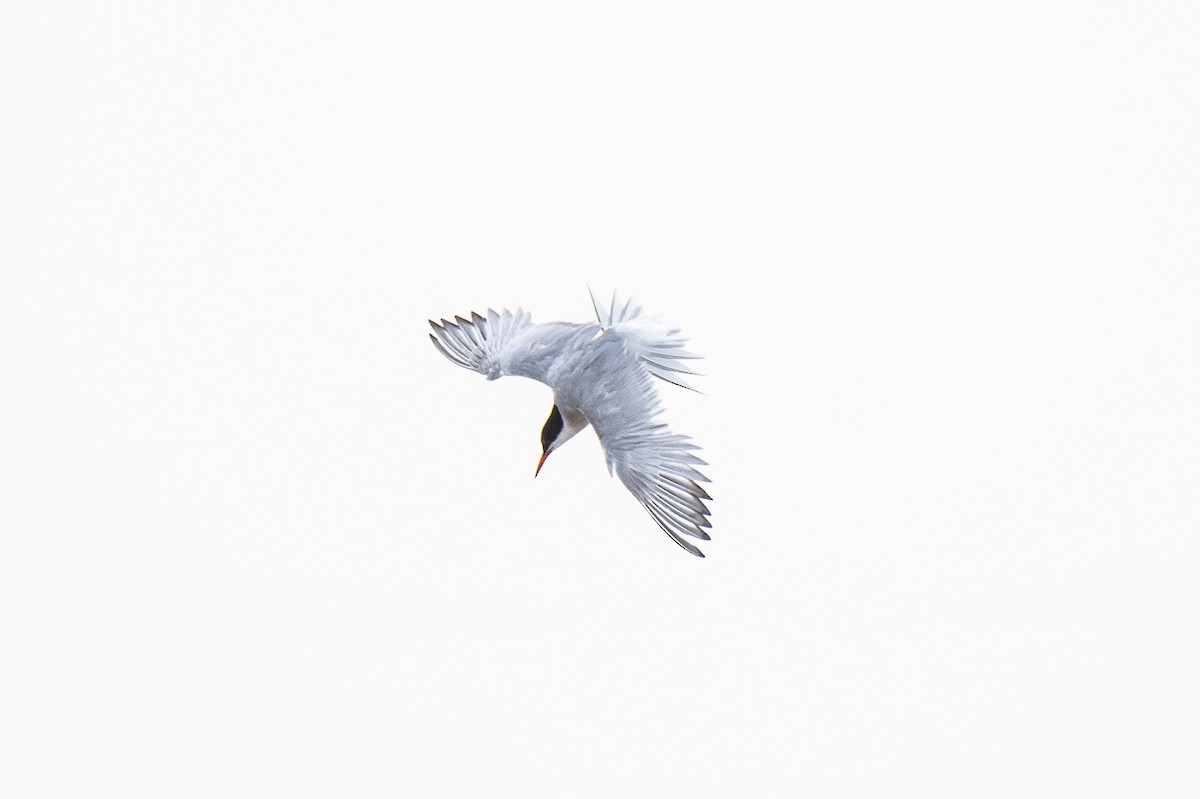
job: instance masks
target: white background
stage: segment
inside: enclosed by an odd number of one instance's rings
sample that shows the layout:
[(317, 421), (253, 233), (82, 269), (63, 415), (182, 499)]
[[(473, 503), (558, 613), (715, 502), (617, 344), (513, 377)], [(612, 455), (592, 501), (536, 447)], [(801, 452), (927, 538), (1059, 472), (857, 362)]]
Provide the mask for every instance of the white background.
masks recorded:
[[(11, 3), (0, 20), (1, 166), (0, 794), (6, 797), (655, 796), (1195, 796), (1200, 790), (1200, 511), (1198, 27), (1190, 3), (460, 4)], [(427, 341), (426, 318), (521, 304), (540, 321), (590, 319), (586, 286), (631, 293), (682, 326), (704, 361), (703, 397), (663, 386), (672, 424), (704, 445), (713, 481), (714, 538), (699, 561), (672, 544), (605, 469), (595, 436), (581, 433), (532, 480), (550, 390), (519, 378), (490, 383), (445, 361)]]

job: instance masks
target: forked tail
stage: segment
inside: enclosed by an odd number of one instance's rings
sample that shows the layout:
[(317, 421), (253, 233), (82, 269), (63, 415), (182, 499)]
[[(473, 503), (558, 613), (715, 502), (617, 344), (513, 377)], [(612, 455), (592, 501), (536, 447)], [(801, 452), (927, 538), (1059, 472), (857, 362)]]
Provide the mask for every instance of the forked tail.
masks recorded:
[(622, 337), (630, 351), (643, 361), (650, 373), (663, 380), (693, 391), (698, 391), (686, 382), (683, 375), (697, 376), (701, 374), (685, 367), (683, 361), (696, 360), (701, 357), (684, 350), (685, 340), (680, 329), (663, 322), (659, 316), (645, 314), (640, 306), (634, 305), (632, 296), (621, 305), (615, 292), (607, 309), (602, 306), (588, 287), (600, 327), (605, 330), (611, 330)]

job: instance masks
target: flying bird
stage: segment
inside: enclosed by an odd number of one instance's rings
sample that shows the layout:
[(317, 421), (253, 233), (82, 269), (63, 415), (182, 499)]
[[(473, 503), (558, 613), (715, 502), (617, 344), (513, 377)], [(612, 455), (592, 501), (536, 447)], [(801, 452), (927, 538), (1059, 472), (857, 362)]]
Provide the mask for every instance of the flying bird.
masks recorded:
[(687, 436), (674, 433), (659, 418), (661, 407), (653, 377), (687, 388), (686, 376), (697, 375), (684, 364), (698, 357), (683, 349), (686, 342), (679, 330), (644, 312), (629, 299), (621, 306), (615, 293), (606, 310), (591, 294), (597, 323), (533, 323), (530, 313), (488, 310), (486, 317), (473, 312), (470, 319), (429, 321), (434, 332), (429, 336), (435, 347), (453, 363), (485, 375), (490, 380), (513, 374), (546, 383), (554, 392), (553, 406), (541, 432), (542, 453), (535, 472), (537, 476), (550, 454), (590, 424), (602, 444), (610, 474), (615, 473), (663, 531), (685, 550), (699, 557), (705, 556), (688, 538), (710, 540), (709, 495), (699, 484), (710, 481), (695, 467), (708, 465), (693, 453), (699, 449)]

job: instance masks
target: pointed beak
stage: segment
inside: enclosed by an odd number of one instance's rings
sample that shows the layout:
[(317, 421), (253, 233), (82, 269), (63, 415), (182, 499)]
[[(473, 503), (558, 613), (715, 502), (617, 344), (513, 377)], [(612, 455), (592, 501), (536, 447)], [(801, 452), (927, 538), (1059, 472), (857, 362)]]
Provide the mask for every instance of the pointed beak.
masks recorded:
[(542, 454), (537, 466), (535, 473), (535, 478), (536, 478), (547, 458), (550, 453), (550, 449), (546, 449)]

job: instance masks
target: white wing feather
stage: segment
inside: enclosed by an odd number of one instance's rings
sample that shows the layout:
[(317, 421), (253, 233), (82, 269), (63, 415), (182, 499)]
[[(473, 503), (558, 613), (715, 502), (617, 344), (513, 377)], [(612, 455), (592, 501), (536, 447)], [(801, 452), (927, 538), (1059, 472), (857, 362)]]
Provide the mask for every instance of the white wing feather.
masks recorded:
[(672, 433), (665, 423), (657, 421), (660, 405), (647, 370), (638, 369), (633, 381), (622, 392), (618, 403), (585, 410), (601, 441), (610, 467), (660, 527), (678, 544), (693, 555), (703, 557), (703, 553), (684, 536), (709, 540), (710, 512), (704, 501), (712, 499), (699, 484), (710, 480), (695, 467), (707, 464), (693, 453), (699, 448), (686, 436)]
[(488, 308), (486, 319), (473, 311), (471, 321), (456, 315), (454, 323), (443, 318), (440, 325), (432, 320), (428, 321), (434, 332), (429, 335), (435, 347), (450, 360), (458, 365), (485, 374), (490, 381), (505, 374), (504, 365), (504, 354), (520, 334), (532, 326), (532, 315), (520, 309), (514, 314), (506, 309), (500, 312)]

